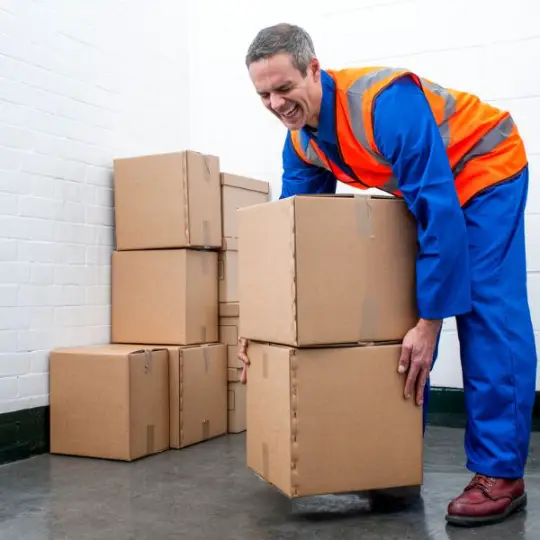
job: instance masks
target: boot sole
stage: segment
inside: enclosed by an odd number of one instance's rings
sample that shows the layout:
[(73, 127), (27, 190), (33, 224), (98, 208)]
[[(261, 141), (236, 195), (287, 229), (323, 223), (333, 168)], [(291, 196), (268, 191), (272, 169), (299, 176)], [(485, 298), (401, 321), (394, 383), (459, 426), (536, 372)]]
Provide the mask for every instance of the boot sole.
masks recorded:
[(473, 527), (499, 523), (503, 521), (513, 514), (521, 511), (526, 507), (527, 501), (527, 495), (525, 492), (524, 494), (512, 501), (506, 510), (501, 514), (484, 517), (466, 517), (447, 515), (445, 519), (449, 524), (462, 527)]

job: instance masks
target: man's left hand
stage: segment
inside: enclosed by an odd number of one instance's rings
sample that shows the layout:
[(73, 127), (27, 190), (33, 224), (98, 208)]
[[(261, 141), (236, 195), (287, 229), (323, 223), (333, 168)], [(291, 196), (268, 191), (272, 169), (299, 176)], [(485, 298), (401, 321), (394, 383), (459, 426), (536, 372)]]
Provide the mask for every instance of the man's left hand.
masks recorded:
[(409, 399), (414, 391), (416, 394), (416, 401), (418, 405), (422, 405), (424, 398), (424, 391), (430, 372), (431, 368), (438, 335), (443, 321), (437, 320), (429, 320), (421, 319), (416, 326), (407, 333), (402, 344), (402, 350), (398, 368), (398, 372), (402, 374), (408, 372), (404, 390), (405, 398)]

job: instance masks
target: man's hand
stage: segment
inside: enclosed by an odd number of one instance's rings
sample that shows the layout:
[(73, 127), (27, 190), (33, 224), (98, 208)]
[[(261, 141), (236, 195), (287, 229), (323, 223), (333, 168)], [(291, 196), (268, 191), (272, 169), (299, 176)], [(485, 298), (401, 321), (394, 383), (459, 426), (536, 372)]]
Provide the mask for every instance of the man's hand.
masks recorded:
[(246, 384), (247, 380), (247, 366), (251, 363), (247, 354), (247, 343), (248, 345), (247, 339), (243, 338), (239, 338), (239, 349), (237, 357), (244, 364), (240, 380), (241, 384)]
[(403, 341), (401, 356), (399, 361), (398, 372), (402, 374), (408, 372), (404, 390), (405, 398), (409, 400), (414, 390), (416, 394), (416, 401), (418, 405), (423, 405), (424, 391), (431, 368), (438, 335), (442, 325), (442, 321), (438, 320), (429, 320), (421, 319), (418, 324), (407, 333)]

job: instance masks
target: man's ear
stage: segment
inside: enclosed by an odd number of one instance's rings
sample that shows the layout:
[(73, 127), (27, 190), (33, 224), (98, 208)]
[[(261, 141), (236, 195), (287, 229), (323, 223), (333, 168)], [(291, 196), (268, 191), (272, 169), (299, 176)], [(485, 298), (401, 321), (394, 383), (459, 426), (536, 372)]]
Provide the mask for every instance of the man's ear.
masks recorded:
[(310, 63), (308, 70), (313, 78), (315, 82), (318, 82), (321, 76), (321, 69), (320, 64), (317, 58), (313, 58)]

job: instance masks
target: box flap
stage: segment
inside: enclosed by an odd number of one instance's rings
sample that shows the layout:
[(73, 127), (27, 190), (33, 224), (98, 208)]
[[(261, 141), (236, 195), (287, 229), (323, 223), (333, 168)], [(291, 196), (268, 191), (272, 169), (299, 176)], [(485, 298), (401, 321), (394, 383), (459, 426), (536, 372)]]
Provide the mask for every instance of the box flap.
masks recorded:
[(154, 346), (135, 344), (100, 344), (96, 345), (75, 347), (65, 347), (54, 349), (50, 354), (64, 354), (76, 356), (90, 355), (95, 356), (126, 356), (137, 353), (143, 353), (147, 351), (163, 350), (164, 346)]
[[(189, 240), (192, 245), (211, 247), (219, 246), (222, 238), (222, 222), (221, 191), (219, 177), (219, 157), (207, 155), (192, 151), (187, 151), (187, 160), (188, 196), (189, 207), (186, 211), (190, 217), (189, 222), (190, 227), (189, 234)], [(197, 216), (196, 220), (190, 216)]]
[[(291, 361), (292, 349), (254, 343), (250, 345), (250, 364), (247, 388), (247, 433), (246, 446), (248, 466), (286, 494), (290, 495), (296, 482), (293, 478), (295, 471), (291, 467), (293, 456), (293, 445), (296, 451), (295, 419), (293, 418), (291, 390)], [(314, 453), (321, 445), (322, 437), (314, 446)]]
[(267, 338), (267, 322), (272, 325), (272, 341), (284, 343), (296, 342), (297, 334), (295, 313), (296, 293), (295, 240), (294, 236), (295, 220), (295, 208), (293, 199), (284, 199), (260, 205), (238, 209), (239, 234), (238, 257), (238, 280), (239, 302), (242, 307), (242, 315), (240, 319), (240, 334), (254, 340)]
[(228, 173), (222, 172), (221, 175), (221, 185), (227, 186), (234, 187), (251, 191), (256, 191), (262, 193), (268, 194), (269, 192), (270, 186), (269, 182), (263, 181)]
[(179, 363), (176, 369), (177, 379), (173, 383), (178, 390), (179, 396), (178, 409), (172, 411), (176, 426), (175, 430), (179, 438), (179, 447), (184, 447), (226, 433), (227, 425), (227, 350), (225, 345), (220, 343), (191, 347), (181, 347), (176, 349), (171, 356), (173, 362)]

